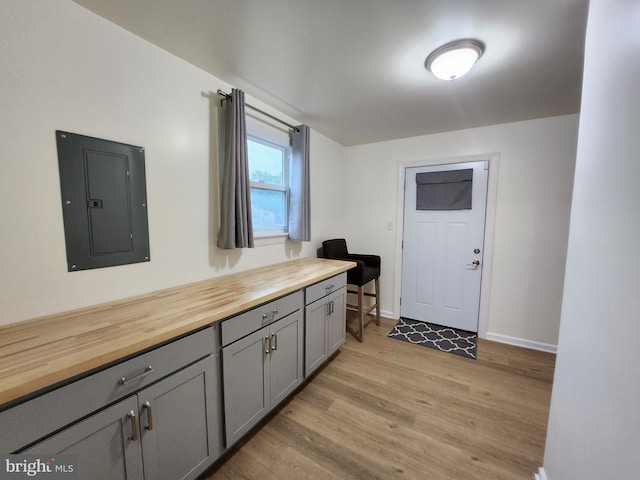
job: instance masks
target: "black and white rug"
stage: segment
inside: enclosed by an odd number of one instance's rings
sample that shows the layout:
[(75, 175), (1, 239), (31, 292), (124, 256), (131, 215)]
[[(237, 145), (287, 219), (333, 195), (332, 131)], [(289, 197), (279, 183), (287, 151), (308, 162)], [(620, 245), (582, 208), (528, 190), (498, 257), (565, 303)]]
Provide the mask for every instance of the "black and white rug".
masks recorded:
[(476, 359), (477, 337), (476, 333), (452, 328), (406, 318), (401, 318), (388, 335), (389, 337), (432, 348), (445, 352), (454, 354), (469, 358)]

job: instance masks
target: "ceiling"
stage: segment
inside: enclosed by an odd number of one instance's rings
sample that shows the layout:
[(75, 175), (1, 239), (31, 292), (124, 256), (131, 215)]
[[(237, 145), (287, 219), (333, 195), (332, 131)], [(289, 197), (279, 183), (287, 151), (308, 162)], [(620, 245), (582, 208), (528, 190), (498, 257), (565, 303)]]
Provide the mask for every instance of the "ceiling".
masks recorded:
[[(588, 0), (73, 0), (100, 15), (215, 76), (345, 146), (579, 112), (584, 44)], [(452, 82), (439, 81), (423, 67), (426, 56), (437, 46), (457, 38), (478, 38), (486, 44), (486, 52), (468, 75)]]

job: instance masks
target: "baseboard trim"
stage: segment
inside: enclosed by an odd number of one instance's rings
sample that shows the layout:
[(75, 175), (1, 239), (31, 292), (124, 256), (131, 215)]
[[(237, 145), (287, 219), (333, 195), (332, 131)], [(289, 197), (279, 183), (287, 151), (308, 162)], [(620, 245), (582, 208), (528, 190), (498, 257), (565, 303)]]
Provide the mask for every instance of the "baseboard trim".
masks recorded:
[(383, 317), (392, 319), (397, 320), (394, 315), (393, 312), (389, 311), (381, 310), (379, 314)]
[(534, 341), (506, 335), (487, 332), (486, 339), (497, 342), (521, 347), (551, 353), (557, 353), (557, 345)]
[(548, 478), (543, 467), (540, 467), (538, 473), (536, 474), (534, 474), (534, 480), (548, 480)]

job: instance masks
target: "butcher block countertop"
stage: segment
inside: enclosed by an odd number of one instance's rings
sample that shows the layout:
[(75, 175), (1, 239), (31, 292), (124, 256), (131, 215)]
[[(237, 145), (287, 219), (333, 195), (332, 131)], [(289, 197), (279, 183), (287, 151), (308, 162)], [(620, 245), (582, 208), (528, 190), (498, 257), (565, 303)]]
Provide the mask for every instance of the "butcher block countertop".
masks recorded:
[(346, 271), (356, 265), (352, 262), (312, 258), (301, 258), (295, 260), (129, 298), (0, 327), (0, 408), (42, 390), (166, 342), (195, 330)]

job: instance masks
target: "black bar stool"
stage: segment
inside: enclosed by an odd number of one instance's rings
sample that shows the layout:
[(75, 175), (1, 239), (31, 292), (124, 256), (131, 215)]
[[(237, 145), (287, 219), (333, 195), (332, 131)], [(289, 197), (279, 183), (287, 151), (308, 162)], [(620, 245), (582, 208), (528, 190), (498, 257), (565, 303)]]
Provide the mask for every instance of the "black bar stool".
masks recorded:
[[(322, 253), (318, 255), (328, 259), (355, 261), (358, 265), (347, 272), (347, 283), (357, 287), (357, 290), (348, 290), (348, 293), (352, 293), (357, 295), (357, 305), (347, 304), (347, 308), (358, 311), (359, 330), (357, 334), (354, 334), (355, 338), (361, 342), (363, 341), (364, 321), (364, 317), (368, 315), (375, 309), (375, 323), (380, 326), (379, 282), (381, 261), (379, 255), (361, 254), (353, 254), (348, 252), (346, 240), (342, 238), (323, 241), (322, 246)], [(374, 293), (364, 292), (364, 286), (371, 281), (375, 281), (375, 288)], [(364, 296), (375, 298), (373, 305), (364, 306)]]

